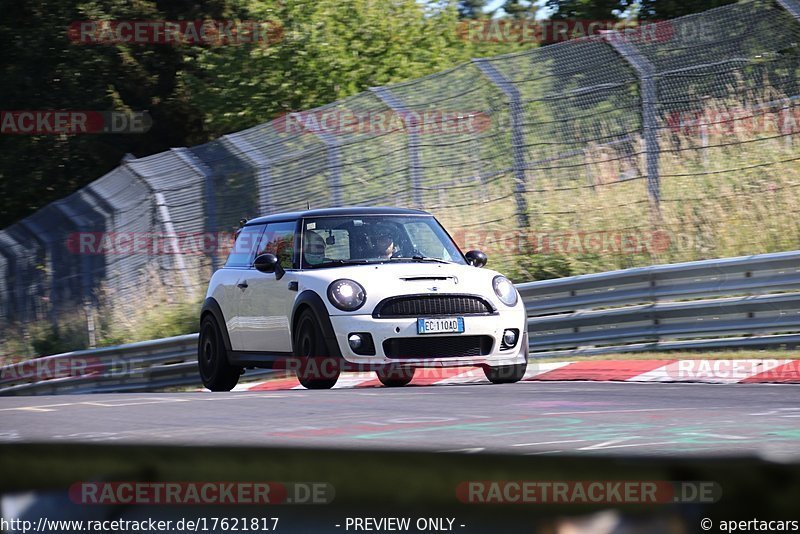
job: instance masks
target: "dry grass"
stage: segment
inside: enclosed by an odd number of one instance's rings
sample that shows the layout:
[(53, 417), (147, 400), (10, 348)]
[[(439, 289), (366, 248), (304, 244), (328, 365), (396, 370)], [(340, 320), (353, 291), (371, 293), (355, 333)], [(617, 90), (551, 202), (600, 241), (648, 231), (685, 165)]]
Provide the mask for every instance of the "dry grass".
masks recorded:
[[(779, 111), (756, 111), (757, 120), (744, 118), (743, 111), (757, 109), (763, 99), (729, 105), (730, 116), (739, 117), (728, 126), (710, 129), (704, 146), (699, 130), (672, 128), (665, 122), (660, 133), (660, 202), (657, 209), (649, 198), (644, 149), (640, 138), (623, 147), (589, 145), (582, 156), (552, 163), (564, 168), (529, 173), (526, 198), (531, 226), (526, 229), (517, 228), (513, 198), (481, 207), (479, 219), (499, 222), (473, 225), (460, 232), (466, 221), (446, 213), (442, 221), (458, 236), (465, 236), (461, 243), (466, 249), (481, 248), (490, 256), (490, 267), (506, 272), (517, 282), (659, 264), (792, 250), (800, 247), (800, 147), (797, 136), (775, 130)], [(721, 112), (726, 102), (712, 102), (706, 116), (725, 117)]]

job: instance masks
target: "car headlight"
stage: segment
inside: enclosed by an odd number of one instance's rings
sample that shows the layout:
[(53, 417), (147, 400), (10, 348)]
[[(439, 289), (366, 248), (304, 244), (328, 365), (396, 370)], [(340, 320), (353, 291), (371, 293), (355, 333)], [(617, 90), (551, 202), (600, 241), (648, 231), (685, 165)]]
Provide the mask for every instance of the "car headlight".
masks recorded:
[(518, 298), (517, 292), (512, 282), (502, 275), (499, 275), (494, 277), (492, 284), (495, 292), (499, 299), (506, 305), (512, 307), (516, 305)]
[(366, 302), (366, 293), (363, 287), (355, 281), (347, 279), (339, 279), (332, 282), (329, 286), (327, 292), (329, 301), (337, 308), (343, 311), (354, 311), (360, 308)]

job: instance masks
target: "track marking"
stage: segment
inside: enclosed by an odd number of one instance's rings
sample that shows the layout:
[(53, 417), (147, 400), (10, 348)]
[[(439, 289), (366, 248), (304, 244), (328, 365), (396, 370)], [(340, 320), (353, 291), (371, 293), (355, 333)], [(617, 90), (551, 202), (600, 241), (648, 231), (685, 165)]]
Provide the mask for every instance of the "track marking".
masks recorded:
[(788, 417), (780, 412), (792, 411), (796, 411), (800, 410), (800, 408), (791, 407), (789, 408), (779, 408), (771, 410), (764, 412), (751, 413), (747, 415), (754, 416), (768, 416), (772, 415), (784, 417)]
[(685, 432), (680, 435), (693, 436), (698, 436), (718, 438), (722, 439), (735, 440), (748, 440), (753, 439), (746, 437), (733, 435), (719, 434), (703, 432)]
[(26, 407), (6, 408), (0, 409), (0, 411), (12, 411), (16, 410), (21, 411), (46, 412), (52, 412), (57, 410), (43, 407), (28, 406)]
[(511, 447), (522, 447), (544, 445), (570, 443), (584, 442), (587, 440), (577, 439), (575, 440), (563, 440), (540, 442), (530, 443), (512, 444)]
[(111, 401), (85, 401), (80, 404), (84, 405), (104, 407), (114, 407), (133, 406), (174, 402), (190, 402), (194, 399), (188, 398), (179, 398), (144, 398), (124, 399), (124, 402), (116, 402), (112, 399)]
[[(658, 445), (674, 445), (674, 442), (670, 441), (665, 442), (661, 442), (641, 443), (634, 444), (612, 445), (599, 448), (601, 449), (621, 448), (630, 447), (642, 447)], [(596, 450), (598, 449), (583, 448), (582, 448), (576, 450)]]
[(718, 410), (722, 408), (711, 407), (707, 408), (691, 407), (687, 407), (683, 408), (651, 408), (635, 409), (613, 410), (593, 410), (581, 411), (559, 412), (549, 412), (541, 414), (543, 415), (572, 415), (595, 414), (618, 413), (628, 413), (645, 412), (666, 411), (691, 410)]
[(595, 444), (584, 447), (579, 448), (576, 450), (594, 450), (608, 448), (614, 448), (619, 443), (636, 439), (640, 439), (642, 436), (630, 436), (626, 437), (620, 438), (610, 440)]
[(13, 430), (11, 431), (0, 432), (0, 442), (11, 441), (21, 440), (22, 438), (18, 431)]
[(162, 397), (154, 398), (128, 398), (116, 400), (79, 401), (77, 402), (24, 406), (0, 408), (0, 412), (6, 411), (49, 412), (57, 411), (57, 408), (82, 406), (105, 407), (111, 408), (153, 404), (161, 404), (175, 402), (191, 402), (196, 401), (200, 402), (215, 401), (266, 398), (285, 398), (290, 397), (294, 398), (301, 397), (305, 395), (274, 393), (267, 393), (263, 394), (254, 392), (245, 396), (241, 395), (230, 395), (226, 396), (208, 395), (167, 398)]

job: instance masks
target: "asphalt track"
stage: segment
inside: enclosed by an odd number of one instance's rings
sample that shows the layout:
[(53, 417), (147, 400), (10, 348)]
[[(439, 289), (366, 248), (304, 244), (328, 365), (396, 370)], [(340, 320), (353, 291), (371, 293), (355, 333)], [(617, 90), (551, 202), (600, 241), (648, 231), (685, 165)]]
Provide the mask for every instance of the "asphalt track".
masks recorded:
[(752, 454), (776, 460), (800, 460), (800, 385), (732, 384), (660, 384), (565, 382), (542, 383), (523, 382), (509, 385), (469, 384), (319, 391), (293, 390), (267, 392), (106, 394), (1, 398), (0, 403), (0, 442), (64, 442), (189, 445), (229, 445), (393, 449), (471, 453), (498, 452), (525, 455), (571, 454), (685, 456), (732, 454)]

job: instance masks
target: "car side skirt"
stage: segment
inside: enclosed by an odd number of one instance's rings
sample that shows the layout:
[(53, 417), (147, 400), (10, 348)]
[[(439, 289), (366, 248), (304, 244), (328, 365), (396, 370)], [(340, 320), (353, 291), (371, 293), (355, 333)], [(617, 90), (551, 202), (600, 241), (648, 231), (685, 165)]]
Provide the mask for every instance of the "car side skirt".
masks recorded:
[(285, 368), (290, 365), (289, 362), (294, 360), (292, 353), (288, 352), (270, 353), (243, 351), (228, 351), (228, 360), (230, 364), (243, 367), (255, 367), (271, 369), (276, 368)]

